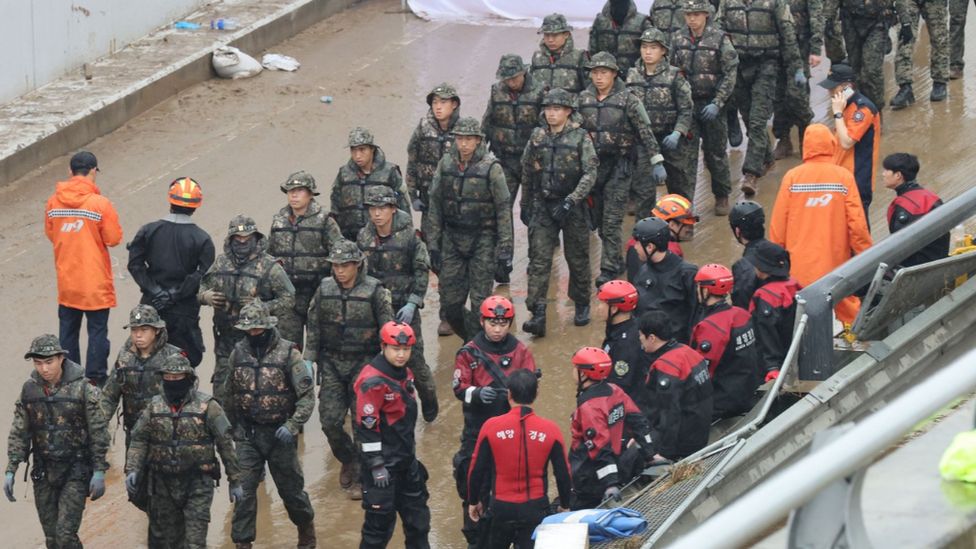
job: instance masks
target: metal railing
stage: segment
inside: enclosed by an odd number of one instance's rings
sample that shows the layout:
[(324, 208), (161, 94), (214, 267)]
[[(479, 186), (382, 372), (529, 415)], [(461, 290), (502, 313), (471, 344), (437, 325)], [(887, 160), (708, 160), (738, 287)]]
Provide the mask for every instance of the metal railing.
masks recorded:
[(809, 327), (800, 347), (799, 360), (799, 380), (824, 380), (835, 373), (837, 364), (833, 357), (832, 309), (834, 305), (870, 282), (881, 262), (894, 266), (917, 251), (920, 247), (944, 234), (976, 213), (976, 186), (947, 202), (937, 210), (937, 215), (928, 215), (913, 223), (910, 227), (889, 236), (848, 261), (801, 291), (798, 298), (802, 303), (804, 312), (809, 318)]
[(888, 406), (868, 417), (817, 451), (807, 455), (759, 485), (720, 511), (703, 524), (671, 545), (672, 549), (737, 548), (751, 541), (783, 518), (785, 514), (810, 500), (825, 487), (865, 467), (882, 451), (889, 447), (914, 426), (956, 398), (976, 388), (976, 368), (971, 367), (976, 357), (976, 351), (970, 351), (899, 397)]

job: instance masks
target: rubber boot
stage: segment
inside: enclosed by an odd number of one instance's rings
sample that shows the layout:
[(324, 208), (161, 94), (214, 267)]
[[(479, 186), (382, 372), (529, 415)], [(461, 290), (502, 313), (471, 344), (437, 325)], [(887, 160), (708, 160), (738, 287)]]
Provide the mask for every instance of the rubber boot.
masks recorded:
[(590, 322), (590, 307), (589, 303), (583, 304), (576, 303), (575, 307), (574, 324), (577, 326), (587, 326)]
[(776, 160), (784, 159), (792, 155), (794, 151), (791, 138), (788, 134), (782, 138), (779, 139), (773, 153)]
[(940, 102), (946, 100), (947, 96), (947, 92), (946, 83), (942, 82), (933, 82), (933, 86), (930, 95), (930, 102)]
[(544, 305), (536, 308), (532, 313), (532, 318), (522, 324), (522, 330), (537, 337), (544, 337), (546, 332), (546, 308)]
[(741, 145), (743, 141), (743, 137), (740, 124), (737, 110), (731, 109), (727, 111), (728, 123), (728, 141), (730, 146), (737, 147)]
[(314, 549), (317, 544), (314, 522), (311, 521), (303, 525), (298, 526), (298, 536), (297, 549)]
[(899, 110), (907, 107), (915, 102), (915, 98), (911, 84), (905, 84), (900, 86), (899, 90), (892, 100), (890, 101), (890, 105), (893, 110)]

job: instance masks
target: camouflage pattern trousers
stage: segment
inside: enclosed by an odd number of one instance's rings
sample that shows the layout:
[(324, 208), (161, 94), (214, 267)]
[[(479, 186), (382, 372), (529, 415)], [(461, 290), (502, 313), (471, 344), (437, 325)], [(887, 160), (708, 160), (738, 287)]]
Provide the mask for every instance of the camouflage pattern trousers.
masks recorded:
[(352, 438), (345, 428), (346, 418), (351, 409), (355, 404), (355, 396), (353, 392), (353, 385), (362, 367), (373, 357), (369, 355), (339, 357), (326, 353), (323, 357), (320, 353), (320, 371), (321, 387), (319, 395), (319, 410), (321, 427), (328, 441), (334, 457), (343, 464), (353, 463), (358, 454)]
[(277, 327), (282, 338), (297, 344), (301, 351), (304, 347), (304, 335), (307, 324), (308, 308), (312, 297), (317, 289), (317, 286), (296, 285), (295, 305), (294, 310), (285, 315), (281, 315), (278, 321)]
[(797, 39), (800, 43), (800, 55), (803, 62), (804, 72), (808, 82), (801, 86), (796, 85), (793, 79), (793, 75), (788, 75), (786, 67), (781, 67), (778, 74), (776, 85), (776, 94), (774, 104), (774, 113), (772, 127), (774, 136), (780, 139), (788, 138), (793, 127), (798, 127), (798, 140), (802, 142), (804, 129), (812, 120), (814, 115), (810, 106), (810, 85), (809, 81), (811, 77), (808, 61), (810, 53), (809, 40), (804, 37)]
[[(496, 249), (497, 243), (493, 230), (472, 230), (465, 232), (449, 228), (444, 231), (441, 241), (442, 263), (439, 279), (442, 311), (455, 333), (462, 337), (462, 341), (469, 341), (480, 329), (479, 317), (476, 312), (484, 299), (491, 295), (493, 288), (496, 263)], [(470, 309), (464, 307), (470, 297)]]
[(149, 538), (151, 547), (172, 548), (205, 549), (208, 529), (211, 516), (210, 511), (214, 493), (214, 480), (210, 475), (197, 472), (180, 475), (168, 475), (152, 472), (149, 479), (150, 487), (149, 510)]
[(245, 338), (244, 332), (237, 330), (232, 330), (230, 334), (218, 334), (215, 328), (214, 332), (215, 340), (215, 366), (211, 381), (213, 389), (213, 398), (223, 405), (226, 401), (225, 384), (231, 370), (229, 359), (230, 354), (237, 342)]
[(516, 196), (521, 185), (522, 175), (521, 158), (518, 156), (513, 157), (505, 156), (499, 156), (499, 162), (502, 167), (510, 194), (512, 204), (516, 204)]
[(842, 20), (844, 39), (850, 65), (854, 71), (859, 91), (871, 100), (880, 110), (886, 104), (883, 65), (886, 48), (891, 43), (884, 23), (875, 19), (859, 17), (847, 14), (842, 14)]
[(274, 435), (278, 425), (255, 425), (249, 427), (235, 426), (236, 449), (240, 467), (244, 497), (235, 504), (232, 522), (232, 539), (235, 543), (252, 542), (256, 539), (257, 490), (266, 464), (291, 522), (299, 527), (314, 520), (314, 512), (307, 494), (304, 490), (304, 476), (297, 452), (297, 441), (287, 444), (279, 441)]
[(78, 534), (89, 491), (89, 484), (92, 473), (90, 467), (82, 463), (48, 462), (43, 465), (43, 475), (36, 464), (32, 475), (35, 504), (45, 537), (46, 549), (79, 549), (83, 547)]
[(843, 38), (843, 32), (841, 26), (839, 17), (835, 16), (827, 19), (824, 26), (824, 47), (825, 53), (832, 64), (836, 63), (840, 63), (846, 58), (847, 54)]
[(747, 152), (742, 167), (743, 174), (751, 174), (758, 177), (764, 174), (766, 164), (773, 161), (772, 150), (767, 125), (773, 113), (777, 75), (780, 71), (779, 59), (762, 57), (741, 57), (733, 95), (734, 99), (733, 104), (740, 113), (746, 126), (748, 138)]
[(600, 270), (615, 277), (623, 271), (622, 248), (622, 221), (631, 185), (630, 160), (625, 156), (600, 155), (596, 184), (592, 195), (594, 202), (593, 212), (601, 241), (601, 253)]
[[(965, 65), (964, 61), (965, 43), (965, 29), (968, 7), (971, 0), (948, 0), (949, 33), (950, 55), (950, 68), (962, 69)], [(976, 0), (972, 2), (976, 5)]]
[(949, 70), (949, 47), (947, 1), (943, 0), (907, 0), (907, 4), (910, 18), (912, 22), (913, 38), (909, 43), (903, 45), (899, 42), (895, 59), (895, 71), (896, 81), (899, 86), (912, 83), (913, 77), (912, 72), (913, 62), (912, 57), (919, 33), (919, 15), (925, 20), (930, 42), (930, 72), (933, 82), (948, 82)]
[(553, 254), (559, 243), (560, 231), (563, 236), (563, 252), (569, 271), (568, 296), (574, 303), (589, 304), (591, 283), (589, 229), (584, 205), (578, 205), (573, 208), (560, 225), (550, 215), (550, 208), (558, 207), (562, 201), (557, 200), (544, 203), (533, 212), (528, 230), (529, 242), (528, 290), (526, 304), (531, 312), (546, 305), (549, 285), (552, 274)]
[(700, 111), (712, 101), (704, 99), (697, 99), (694, 104), (694, 112), (689, 132), (691, 136), (688, 146), (688, 156), (687, 173), (692, 174), (691, 178), (694, 185), (697, 175), (699, 152), (699, 143), (703, 157), (704, 166), (708, 169), (711, 181), (711, 189), (714, 196), (719, 197), (727, 197), (731, 193), (730, 170), (727, 151), (728, 129), (727, 114), (723, 108), (714, 120), (708, 121), (701, 119)]

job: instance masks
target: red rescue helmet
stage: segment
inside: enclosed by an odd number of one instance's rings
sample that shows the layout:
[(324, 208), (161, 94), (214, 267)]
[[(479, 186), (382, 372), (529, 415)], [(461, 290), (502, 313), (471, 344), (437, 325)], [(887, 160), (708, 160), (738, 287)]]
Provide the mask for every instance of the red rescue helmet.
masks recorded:
[(394, 321), (389, 321), (383, 325), (380, 331), (380, 338), (382, 343), (395, 346), (413, 346), (416, 342), (416, 338), (413, 329), (407, 324)]
[(598, 292), (598, 299), (610, 305), (616, 306), (621, 311), (632, 311), (636, 308), (638, 301), (638, 293), (636, 287), (629, 282), (622, 280), (611, 280), (601, 286)]
[(653, 215), (666, 221), (676, 221), (683, 224), (690, 225), (694, 225), (700, 219), (692, 213), (692, 203), (686, 198), (677, 194), (668, 194), (658, 200), (652, 211)]
[(595, 381), (601, 381), (605, 379), (609, 376), (612, 366), (612, 361), (608, 353), (602, 349), (594, 347), (583, 347), (576, 352), (572, 357), (572, 361), (575, 368), (583, 373), (585, 377)]
[(497, 295), (493, 295), (484, 299), (480, 307), (480, 313), (482, 318), (491, 319), (514, 319), (514, 307), (510, 300), (502, 296)]
[(194, 179), (187, 177), (183, 177), (175, 180), (170, 184), (168, 195), (170, 204), (177, 206), (194, 209), (198, 208), (202, 202), (202, 191), (200, 186)]
[(694, 279), (695, 283), (707, 289), (710, 294), (720, 296), (728, 295), (732, 291), (734, 283), (733, 273), (724, 265), (716, 264), (706, 264), (699, 269)]

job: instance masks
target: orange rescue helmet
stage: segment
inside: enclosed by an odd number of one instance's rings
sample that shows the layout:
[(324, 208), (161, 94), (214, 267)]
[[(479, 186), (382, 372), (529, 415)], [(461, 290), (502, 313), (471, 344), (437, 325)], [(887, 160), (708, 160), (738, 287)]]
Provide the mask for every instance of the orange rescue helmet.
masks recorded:
[(395, 346), (413, 346), (416, 342), (415, 334), (412, 328), (407, 324), (394, 321), (389, 321), (383, 325), (380, 331), (380, 338), (382, 343)]
[(692, 213), (692, 203), (683, 196), (676, 194), (668, 194), (658, 200), (652, 211), (653, 215), (666, 221), (676, 221), (688, 225), (693, 225), (700, 219)]
[(170, 204), (177, 206), (194, 209), (198, 208), (202, 202), (202, 191), (200, 185), (193, 179), (189, 177), (182, 177), (173, 181), (170, 185), (168, 195)]
[(602, 285), (599, 289), (598, 294), (598, 299), (610, 305), (616, 306), (620, 311), (633, 311), (636, 307), (638, 303), (638, 292), (635, 286), (629, 282), (622, 280), (611, 280)]
[(594, 347), (583, 347), (576, 352), (572, 358), (572, 363), (577, 370), (582, 372), (585, 377), (595, 381), (601, 381), (605, 379), (609, 376), (612, 366), (612, 361), (608, 353), (602, 349)]
[(491, 319), (510, 319), (514, 318), (514, 308), (510, 300), (502, 296), (496, 295), (492, 295), (484, 299), (480, 307), (480, 313), (482, 318)]
[(694, 279), (695, 283), (707, 289), (710, 294), (718, 296), (723, 296), (727, 295), (732, 291), (734, 284), (734, 280), (732, 272), (725, 265), (715, 264), (706, 264), (699, 269)]

